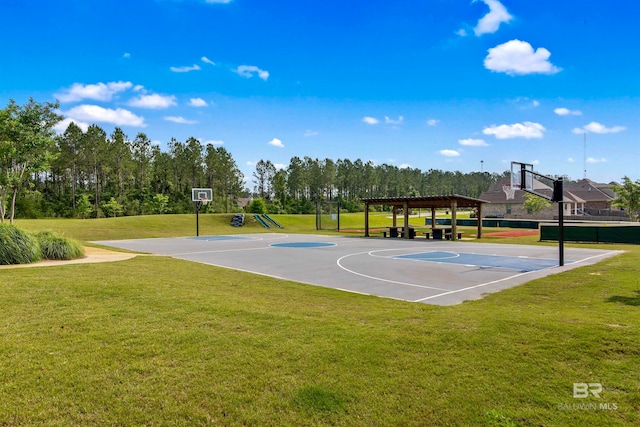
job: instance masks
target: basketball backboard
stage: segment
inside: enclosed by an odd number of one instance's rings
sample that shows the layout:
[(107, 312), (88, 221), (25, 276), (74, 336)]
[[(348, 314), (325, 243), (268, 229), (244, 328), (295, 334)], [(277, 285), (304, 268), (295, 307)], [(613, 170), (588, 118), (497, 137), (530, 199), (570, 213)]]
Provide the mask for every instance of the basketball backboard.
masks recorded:
[(534, 181), (533, 164), (529, 164), (517, 162), (511, 162), (511, 188), (514, 190), (521, 190), (534, 191), (533, 187)]
[(204, 203), (212, 201), (212, 189), (210, 188), (192, 188), (192, 201), (195, 202), (202, 202)]

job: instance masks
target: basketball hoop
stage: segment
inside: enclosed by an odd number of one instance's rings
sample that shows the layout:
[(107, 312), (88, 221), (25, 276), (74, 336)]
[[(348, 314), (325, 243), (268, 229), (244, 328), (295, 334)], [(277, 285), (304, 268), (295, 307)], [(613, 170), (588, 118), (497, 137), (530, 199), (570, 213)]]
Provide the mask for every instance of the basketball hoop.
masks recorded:
[(202, 197), (201, 199), (200, 197), (200, 202), (202, 205), (206, 205), (209, 201), (206, 197)]
[(513, 200), (515, 197), (515, 192), (518, 188), (514, 187), (516, 186), (507, 185), (503, 185), (502, 188), (503, 192), (504, 191), (507, 200)]

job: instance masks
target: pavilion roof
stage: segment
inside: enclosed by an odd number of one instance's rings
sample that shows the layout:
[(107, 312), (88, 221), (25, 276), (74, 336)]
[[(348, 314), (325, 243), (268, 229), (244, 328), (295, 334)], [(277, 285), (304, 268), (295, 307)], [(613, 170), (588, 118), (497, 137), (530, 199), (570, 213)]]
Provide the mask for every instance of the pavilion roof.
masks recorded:
[(488, 203), (488, 201), (454, 194), (452, 195), (426, 196), (402, 197), (372, 198), (363, 198), (362, 201), (368, 204), (374, 204), (398, 206), (402, 206), (406, 203), (408, 208), (450, 208), (454, 200), (459, 208), (468, 208), (479, 207), (484, 203)]

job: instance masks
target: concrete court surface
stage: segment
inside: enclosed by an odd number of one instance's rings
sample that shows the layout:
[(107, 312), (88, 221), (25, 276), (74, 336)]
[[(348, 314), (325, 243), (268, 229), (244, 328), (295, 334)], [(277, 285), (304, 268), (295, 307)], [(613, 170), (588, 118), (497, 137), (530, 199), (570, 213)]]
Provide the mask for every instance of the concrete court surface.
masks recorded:
[(440, 305), (452, 305), (468, 300), (481, 298), (483, 294), (494, 292), (521, 284), (531, 280), (597, 262), (621, 251), (565, 248), (565, 266), (558, 268), (558, 247), (549, 247), (414, 239), (410, 240), (378, 237), (351, 237), (274, 233), (233, 235), (143, 239), (93, 242), (102, 245), (161, 255), (314, 285), (377, 296)]

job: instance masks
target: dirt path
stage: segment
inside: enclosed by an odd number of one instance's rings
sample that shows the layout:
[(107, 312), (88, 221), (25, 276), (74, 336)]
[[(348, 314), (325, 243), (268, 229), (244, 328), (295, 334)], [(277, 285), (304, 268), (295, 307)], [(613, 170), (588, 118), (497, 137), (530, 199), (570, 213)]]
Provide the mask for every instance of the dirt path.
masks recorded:
[(134, 253), (128, 253), (118, 252), (100, 248), (90, 247), (85, 247), (85, 257), (73, 260), (56, 261), (54, 260), (46, 260), (29, 264), (7, 265), (0, 265), (0, 269), (25, 268), (54, 266), (74, 264), (107, 262), (120, 261), (130, 259), (138, 255)]

